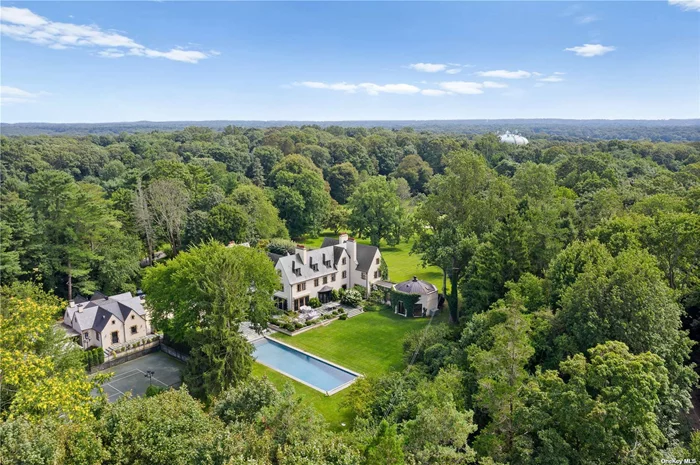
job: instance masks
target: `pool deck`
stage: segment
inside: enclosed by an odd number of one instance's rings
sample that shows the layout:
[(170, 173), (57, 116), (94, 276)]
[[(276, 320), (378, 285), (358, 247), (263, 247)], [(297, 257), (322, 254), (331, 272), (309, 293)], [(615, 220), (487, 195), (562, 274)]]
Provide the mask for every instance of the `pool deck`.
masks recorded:
[(256, 359), (256, 362), (280, 373), (285, 376), (324, 394), (330, 396), (348, 387), (360, 378), (364, 376), (363, 375), (347, 368), (322, 358), (314, 354), (302, 350), (298, 348), (275, 339), (265, 336), (264, 338), (274, 343), (281, 345), (327, 364), (341, 370), (351, 374), (355, 376), (355, 378), (347, 382), (328, 391), (322, 389), (307, 382)]

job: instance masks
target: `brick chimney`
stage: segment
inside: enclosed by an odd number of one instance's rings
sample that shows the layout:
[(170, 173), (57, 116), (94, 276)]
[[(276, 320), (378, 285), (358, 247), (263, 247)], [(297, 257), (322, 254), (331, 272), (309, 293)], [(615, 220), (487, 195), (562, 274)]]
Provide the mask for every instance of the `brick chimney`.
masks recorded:
[(307, 255), (307, 251), (304, 245), (298, 244), (297, 243), (295, 251), (296, 253), (299, 257), (302, 264), (306, 264)]

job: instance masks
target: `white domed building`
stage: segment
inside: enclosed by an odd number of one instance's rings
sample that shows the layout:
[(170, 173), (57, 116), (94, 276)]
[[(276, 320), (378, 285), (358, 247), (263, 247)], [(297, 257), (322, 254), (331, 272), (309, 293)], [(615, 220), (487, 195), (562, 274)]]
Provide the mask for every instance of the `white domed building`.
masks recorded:
[(505, 134), (500, 135), (500, 142), (517, 145), (525, 145), (529, 143), (528, 139), (518, 134), (513, 134), (506, 130)]
[[(439, 294), (436, 286), (425, 281), (419, 280), (414, 276), (411, 280), (405, 281), (394, 285), (392, 289), (392, 307), (395, 313), (407, 317), (421, 317), (430, 316), (438, 310), (439, 300)], [(411, 305), (406, 303), (411, 301)]]

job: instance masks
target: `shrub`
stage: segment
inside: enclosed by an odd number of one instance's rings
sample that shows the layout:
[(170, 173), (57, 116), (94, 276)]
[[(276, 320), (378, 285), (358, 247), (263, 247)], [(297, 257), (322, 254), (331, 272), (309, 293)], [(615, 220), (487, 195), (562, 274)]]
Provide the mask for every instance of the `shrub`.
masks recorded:
[(315, 323), (313, 322), (309, 320), (310, 321), (306, 321), (305, 326), (307, 326), (307, 327), (312, 325)]
[(296, 329), (300, 329), (304, 327), (304, 324), (299, 322), (295, 322), (294, 324), (294, 328)]
[(344, 313), (340, 315), (339, 320), (347, 320), (348, 316), (348, 315)]
[(165, 389), (154, 385), (149, 385), (145, 392), (145, 396), (148, 397), (152, 397), (157, 395), (163, 392), (165, 392)]
[(314, 297), (309, 300), (309, 306), (310, 306), (315, 309), (321, 307), (322, 304), (318, 298)]
[(102, 349), (98, 349), (98, 362), (99, 364), (103, 364), (105, 360), (104, 357), (104, 352)]
[(371, 292), (368, 300), (371, 302), (379, 304), (383, 304), (385, 300), (384, 298), (385, 294), (384, 291), (378, 289)]
[(353, 285), (353, 290), (355, 290), (359, 292), (362, 296), (365, 296), (366, 294), (366, 288), (363, 286), (359, 285), (355, 285), (354, 287)]
[(340, 299), (340, 295), (338, 291), (339, 290), (333, 289), (331, 292), (331, 293), (330, 297), (332, 301), (337, 301)]
[(282, 327), (288, 331), (292, 332), (296, 329), (295, 328), (294, 324), (290, 322), (291, 323), (287, 323)]
[(362, 300), (362, 295), (356, 289), (351, 289), (344, 293), (345, 294), (341, 297), (341, 301), (343, 304), (355, 307), (359, 305)]

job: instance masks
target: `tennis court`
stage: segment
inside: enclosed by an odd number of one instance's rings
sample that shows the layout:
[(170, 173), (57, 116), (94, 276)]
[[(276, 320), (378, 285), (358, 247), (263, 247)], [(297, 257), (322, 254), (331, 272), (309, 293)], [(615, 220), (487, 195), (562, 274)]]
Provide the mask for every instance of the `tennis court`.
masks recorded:
[[(108, 382), (103, 384), (103, 388), (107, 396), (109, 402), (113, 402), (129, 391), (135, 396), (143, 396), (150, 384), (163, 388), (178, 387), (181, 383), (181, 369), (184, 365), (179, 361), (162, 352), (158, 351), (114, 367), (103, 372), (114, 372), (113, 378)], [(149, 372), (153, 372), (151, 378), (147, 377)]]

